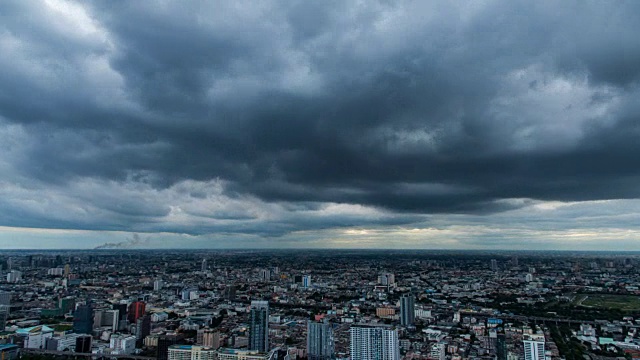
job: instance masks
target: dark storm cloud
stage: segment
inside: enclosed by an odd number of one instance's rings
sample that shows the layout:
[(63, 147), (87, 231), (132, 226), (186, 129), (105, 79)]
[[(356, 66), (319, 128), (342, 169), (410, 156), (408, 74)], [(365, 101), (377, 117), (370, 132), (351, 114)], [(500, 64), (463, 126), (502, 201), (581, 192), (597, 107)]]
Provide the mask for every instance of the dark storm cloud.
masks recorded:
[[(214, 232), (280, 235), (295, 231), (378, 224), (393, 225), (412, 223), (427, 213), (494, 213), (524, 206), (504, 199), (522, 198), (568, 201), (637, 198), (640, 173), (640, 109), (635, 101), (640, 94), (639, 2), (519, 2), (515, 1), (439, 3), (388, 2), (361, 4), (343, 1), (314, 3), (290, 1), (213, 3), (209, 2), (121, 2), (69, 3), (52, 1), (47, 3), (6, 2), (0, 5), (0, 122), (8, 129), (2, 139), (21, 139), (7, 148), (0, 168), (7, 173), (5, 191), (2, 225), (202, 233)], [(40, 213), (28, 206), (29, 191), (40, 191), (53, 204), (68, 204), (67, 216)], [(355, 208), (336, 216), (318, 215), (320, 206), (333, 203), (354, 204), (385, 210), (384, 214), (359, 213)], [(222, 198), (236, 208), (209, 208), (199, 202)], [(221, 180), (223, 189), (182, 189)], [(278, 204), (277, 217), (267, 217), (269, 204)], [(198, 202), (198, 210), (184, 211), (181, 207)], [(244, 209), (252, 206), (265, 210), (257, 215)]]

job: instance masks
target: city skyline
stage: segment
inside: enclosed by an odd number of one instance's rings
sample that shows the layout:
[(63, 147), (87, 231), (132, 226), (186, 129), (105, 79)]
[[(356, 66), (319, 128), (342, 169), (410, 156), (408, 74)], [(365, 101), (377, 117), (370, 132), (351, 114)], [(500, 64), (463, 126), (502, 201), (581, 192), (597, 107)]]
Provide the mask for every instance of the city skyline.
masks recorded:
[(640, 142), (640, 107), (636, 104), (640, 88), (639, 2), (594, 2), (457, 1), (416, 3), (408, 1), (299, 3), (284, 1), (213, 3), (76, 1), (47, 0), (40, 2), (8, 1), (0, 3), (0, 249), (142, 249), (165, 248), (206, 249), (251, 248), (591, 250), (640, 251)]

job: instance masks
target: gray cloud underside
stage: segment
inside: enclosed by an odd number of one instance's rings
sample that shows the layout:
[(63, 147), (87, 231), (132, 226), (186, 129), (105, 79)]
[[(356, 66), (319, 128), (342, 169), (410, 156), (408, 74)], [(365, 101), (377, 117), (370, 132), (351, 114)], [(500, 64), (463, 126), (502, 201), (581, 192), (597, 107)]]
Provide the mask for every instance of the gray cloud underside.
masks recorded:
[(430, 221), (432, 214), (468, 214), (470, 218), (525, 208), (539, 201), (574, 202), (613, 199), (637, 199), (640, 194), (640, 42), (640, 3), (635, 1), (601, 2), (532, 2), (506, 1), (445, 3), (328, 1), (314, 4), (300, 1), (234, 2), (43, 2), (8, 1), (0, 5), (0, 226), (205, 233), (240, 233), (277, 236), (297, 231), (358, 226), (399, 225)]

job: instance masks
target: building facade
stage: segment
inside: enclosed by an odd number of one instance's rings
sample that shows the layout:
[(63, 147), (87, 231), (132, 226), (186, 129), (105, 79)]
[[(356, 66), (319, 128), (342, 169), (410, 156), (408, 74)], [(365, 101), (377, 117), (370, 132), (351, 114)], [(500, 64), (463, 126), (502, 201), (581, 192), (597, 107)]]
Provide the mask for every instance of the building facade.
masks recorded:
[(268, 333), (269, 305), (267, 301), (252, 301), (251, 304), (249, 324), (250, 324), (250, 329), (248, 349), (251, 350), (256, 350), (264, 352), (268, 352), (269, 348)]
[(229, 349), (224, 348), (217, 351), (217, 359), (220, 360), (268, 360), (271, 354), (255, 350), (251, 350)]
[(93, 309), (91, 304), (79, 304), (74, 312), (73, 321), (73, 329), (74, 333), (85, 334), (92, 334), (94, 322), (94, 316)]
[(545, 340), (544, 335), (540, 334), (525, 334), (523, 338), (524, 356), (524, 360), (545, 360)]
[(135, 336), (116, 335), (112, 335), (110, 339), (110, 348), (113, 348), (113, 353), (118, 354), (131, 354), (135, 350), (136, 340)]
[(146, 308), (146, 304), (144, 302), (140, 301), (133, 301), (129, 307), (128, 314), (128, 319), (130, 324), (136, 324), (137, 320), (142, 317), (145, 313)]
[(400, 320), (402, 326), (412, 326), (415, 321), (415, 298), (411, 295), (406, 295), (406, 294), (401, 297), (400, 302)]
[(43, 325), (36, 326), (17, 330), (16, 333), (19, 336), (24, 337), (24, 348), (35, 349), (46, 349), (46, 344), (47, 340), (53, 337), (53, 329)]
[(216, 360), (217, 358), (215, 349), (204, 347), (199, 346), (183, 345), (173, 345), (168, 348), (168, 360)]
[(355, 325), (350, 328), (350, 360), (400, 360), (400, 356), (397, 330), (390, 327), (383, 326)]
[(308, 321), (307, 326), (307, 351), (309, 360), (329, 360), (335, 358), (334, 349), (334, 341), (333, 330), (331, 324), (327, 322), (318, 322)]

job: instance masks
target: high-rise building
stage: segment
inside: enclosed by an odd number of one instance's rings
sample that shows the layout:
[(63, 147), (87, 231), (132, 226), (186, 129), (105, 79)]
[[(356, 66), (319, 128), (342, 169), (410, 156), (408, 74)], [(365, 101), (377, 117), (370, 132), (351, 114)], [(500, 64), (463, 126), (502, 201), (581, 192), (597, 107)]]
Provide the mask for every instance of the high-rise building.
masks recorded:
[(327, 322), (318, 322), (308, 321), (307, 326), (307, 351), (309, 360), (329, 360), (335, 358), (334, 351), (334, 343), (333, 330), (331, 324)]
[(6, 327), (6, 323), (8, 318), (10, 314), (11, 294), (10, 292), (0, 292), (0, 331), (4, 331)]
[(201, 265), (201, 270), (202, 272), (206, 272), (208, 270), (207, 261), (206, 259), (203, 259)]
[(491, 270), (494, 271), (498, 271), (498, 264), (496, 259), (491, 259)]
[(218, 330), (210, 329), (200, 329), (197, 333), (197, 344), (201, 345), (205, 347), (216, 349), (220, 347), (220, 333)]
[(248, 348), (250, 350), (256, 350), (264, 352), (268, 352), (269, 348), (268, 329), (269, 309), (269, 305), (267, 301), (252, 301), (251, 304), (249, 324), (250, 322), (250, 332)]
[(22, 273), (21, 271), (13, 270), (8, 273), (6, 278), (7, 282), (11, 283), (15, 283), (21, 281), (22, 279)]
[(128, 319), (130, 324), (136, 324), (137, 320), (145, 314), (145, 309), (146, 305), (144, 302), (140, 301), (133, 301), (129, 307), (128, 314)]
[(66, 296), (68, 297), (63, 297), (58, 300), (58, 307), (61, 311), (64, 314), (69, 314), (73, 309), (74, 311), (76, 302), (75, 303), (75, 298), (71, 296)]
[(235, 300), (236, 296), (236, 286), (234, 285), (226, 285), (224, 292), (224, 296), (226, 300), (232, 301)]
[(136, 325), (136, 331), (135, 333), (138, 343), (142, 343), (142, 342), (146, 336), (150, 335), (151, 331), (151, 316), (149, 315), (144, 315), (137, 320)]
[(101, 327), (103, 322), (103, 318), (105, 314), (104, 315), (104, 310), (100, 309), (96, 310), (94, 310), (93, 315), (93, 325), (96, 327)]
[(106, 310), (104, 313), (101, 326), (109, 326), (111, 327), (111, 331), (115, 333), (119, 330), (119, 321), (120, 317), (119, 314), (119, 310)]
[(412, 326), (415, 321), (415, 299), (413, 295), (409, 294), (406, 294), (401, 297), (400, 302), (400, 318), (402, 326)]
[(445, 344), (441, 342), (437, 342), (432, 344), (431, 349), (429, 356), (430, 359), (437, 360), (445, 360), (446, 358), (446, 353)]
[(157, 351), (156, 358), (159, 360), (168, 360), (168, 350), (170, 346), (178, 344), (182, 342), (182, 338), (176, 335), (163, 335), (158, 338)]
[(115, 303), (117, 304), (112, 304), (112, 309), (114, 310), (118, 310), (119, 314), (119, 322), (121, 323), (125, 323), (126, 325), (127, 315), (127, 304), (119, 303)]
[(217, 358), (215, 349), (204, 347), (199, 346), (183, 345), (173, 345), (168, 348), (168, 360), (216, 360)]
[(302, 284), (304, 288), (308, 288), (311, 287), (311, 276), (309, 275), (304, 275), (302, 279)]
[(110, 347), (115, 354), (131, 354), (135, 349), (136, 340), (135, 336), (117, 335), (112, 335), (110, 339)]
[(75, 351), (75, 352), (82, 353), (91, 353), (92, 345), (92, 337), (89, 335), (82, 335), (77, 337), (76, 336)]
[(523, 338), (524, 354), (524, 360), (545, 360), (545, 340), (544, 335), (540, 334), (524, 334)]
[(164, 286), (164, 282), (161, 280), (159, 279), (154, 281), (154, 291), (161, 291)]
[(90, 303), (78, 305), (74, 313), (73, 324), (73, 329), (74, 333), (87, 334), (92, 334), (94, 321), (94, 315), (92, 306)]
[(381, 273), (383, 274), (379, 275), (378, 280), (379, 284), (387, 286), (395, 284), (395, 278), (394, 274), (390, 273)]
[(383, 326), (355, 325), (350, 328), (350, 360), (400, 360), (398, 336), (397, 330), (390, 327)]
[(505, 360), (507, 359), (507, 355), (506, 338), (505, 334), (497, 334), (496, 347), (496, 354), (497, 360)]
[(261, 269), (259, 274), (261, 281), (268, 282), (271, 280), (271, 271), (268, 269)]
[(5, 331), (7, 320), (9, 316), (10, 312), (10, 307), (7, 305), (0, 305), (0, 331)]
[(0, 305), (5, 305), (10, 306), (11, 302), (11, 293), (2, 291), (1, 293), (0, 291)]

